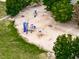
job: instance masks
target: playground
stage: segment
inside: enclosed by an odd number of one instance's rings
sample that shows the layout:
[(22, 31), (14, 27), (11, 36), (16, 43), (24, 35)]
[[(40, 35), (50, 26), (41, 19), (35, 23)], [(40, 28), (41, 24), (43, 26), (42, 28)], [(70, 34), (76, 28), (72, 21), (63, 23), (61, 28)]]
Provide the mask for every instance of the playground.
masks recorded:
[[(5, 16), (7, 17), (2, 17), (6, 15), (5, 9), (7, 9), (3, 6), (5, 5), (4, 1), (6, 0), (0, 0), (3, 1), (3, 5), (2, 6), (2, 1), (0, 4), (2, 8), (0, 8), (1, 12), (1, 16), (0, 14), (1, 19), (0, 20), (2, 20), (4, 23), (2, 24), (1, 23), (0, 30), (2, 30), (1, 33), (2, 36), (0, 38), (3, 40), (4, 38), (4, 41), (0, 41), (2, 42), (0, 43), (4, 42), (4, 43), (5, 44), (1, 44), (1, 47), (0, 45), (1, 49), (3, 45), (3, 47), (4, 48), (5, 45), (5, 50), (4, 52), (4, 49), (2, 49), (2, 51), (0, 48), (1, 52), (2, 53), (1, 57), (2, 55), (1, 59), (5, 53), (6, 53), (5, 57), (4, 55), (5, 59), (7, 58), (10, 59), (13, 55), (13, 59), (15, 56), (15, 59), (16, 59), (19, 57), (17, 56), (22, 56), (20, 57), (18, 58), (26, 59), (38, 59), (36, 58), (44, 59), (48, 58), (49, 59), (55, 59), (55, 57), (53, 49), (54, 43), (56, 42), (56, 38), (60, 35), (65, 34), (70, 34), (74, 36), (72, 37), (77, 36), (79, 36), (79, 28), (76, 23), (72, 20), (66, 23), (62, 23), (55, 21), (54, 17), (56, 17), (50, 13), (52, 12), (46, 10), (46, 6), (41, 4), (39, 5), (40, 4), (36, 5), (38, 4), (31, 5), (31, 4), (20, 11), (20, 13), (14, 17), (10, 17), (10, 15)], [(71, 0), (71, 3), (74, 5), (77, 1), (78, 0)], [(8, 47), (12, 47), (8, 49), (6, 46), (8, 46), (9, 45), (7, 44), (12, 45)], [(10, 40), (10, 42), (8, 43), (5, 43), (6, 42), (8, 42), (9, 38)], [(4, 30), (3, 32), (4, 28), (6, 28), (5, 32)], [(17, 43), (17, 41), (20, 42), (20, 43)], [(4, 27), (3, 25), (5, 23), (5, 25)], [(8, 56), (12, 56), (10, 57), (8, 58), (8, 57)], [(9, 21), (9, 22), (7, 21), (8, 19)], [(45, 50), (44, 51), (44, 52), (41, 51)], [(23, 53), (21, 52), (24, 51)], [(39, 52), (41, 53), (36, 53)], [(9, 24), (9, 28), (8, 26)], [(5, 35), (5, 39), (4, 37)], [(23, 43), (22, 41), (23, 39)], [(18, 46), (16, 45), (18, 44)], [(13, 22), (10, 22), (11, 21)], [(32, 45), (34, 46), (31, 46)], [(7, 50), (9, 51), (6, 51)], [(7, 55), (8, 54), (10, 55)]]
[[(76, 35), (79, 36), (79, 32), (78, 34), (79, 31), (75, 25), (74, 26), (72, 22), (69, 22), (65, 24), (58, 23), (54, 21), (55, 20), (51, 17), (51, 13), (50, 12), (45, 10), (45, 6), (41, 5), (43, 6), (33, 7), (34, 8), (30, 7), (27, 7), (27, 9), (25, 9), (21, 12), (20, 13), (15, 19), (15, 26), (17, 29), (20, 35), (24, 38), (27, 43), (28, 40), (28, 42), (36, 45), (41, 48), (45, 49), (47, 51), (53, 52), (53, 49), (52, 51), (54, 44), (54, 43), (56, 40), (57, 36), (65, 33), (68, 34)], [(25, 21), (25, 25), (24, 23)], [(64, 27), (65, 26), (67, 27)]]

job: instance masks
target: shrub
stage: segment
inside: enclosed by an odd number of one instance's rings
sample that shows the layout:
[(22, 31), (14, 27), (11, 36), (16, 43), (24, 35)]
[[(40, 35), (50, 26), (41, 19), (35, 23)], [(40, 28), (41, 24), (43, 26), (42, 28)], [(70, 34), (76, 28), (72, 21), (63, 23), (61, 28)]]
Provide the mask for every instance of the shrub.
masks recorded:
[(55, 42), (55, 46), (53, 48), (54, 52), (55, 50), (56, 59), (65, 59), (63, 58), (68, 59), (75, 59), (75, 57), (78, 57), (79, 59), (79, 37), (77, 36), (74, 38), (72, 38), (72, 35), (68, 34), (69, 35), (63, 34), (65, 35), (61, 35), (57, 37), (57, 41)]
[(30, 4), (31, 0), (6, 0), (6, 10), (7, 14), (11, 15), (12, 16), (16, 16), (19, 12), (21, 10), (23, 10), (21, 9)]
[(75, 57), (76, 55), (79, 59), (79, 37), (76, 37), (73, 42), (74, 44), (73, 45), (73, 49), (75, 50), (73, 50)]
[(63, 34), (65, 35), (58, 36), (56, 43), (55, 41), (55, 46), (53, 48), (54, 52), (55, 50), (56, 59), (75, 59), (72, 57), (74, 57), (73, 53), (72, 44), (73, 43), (72, 41), (72, 37), (69, 33), (68, 35)]
[(70, 0), (43, 0), (45, 6), (46, 4), (47, 8), (46, 9), (52, 12), (52, 14), (55, 16), (55, 20), (58, 21), (62, 22), (66, 22), (70, 20), (71, 20), (71, 18), (73, 13), (72, 10), (73, 12), (73, 7), (70, 3)]
[(59, 0), (43, 0), (43, 4), (47, 6), (47, 8), (46, 9), (50, 11), (51, 11), (52, 4), (58, 1), (61, 1)]
[(72, 15), (73, 13), (72, 12), (73, 8), (72, 5), (67, 2), (68, 3), (64, 2), (58, 1), (60, 2), (54, 2), (56, 3), (52, 4), (52, 9), (51, 10), (54, 16), (55, 16), (55, 20), (58, 21), (62, 22), (66, 22), (70, 20), (71, 20)]

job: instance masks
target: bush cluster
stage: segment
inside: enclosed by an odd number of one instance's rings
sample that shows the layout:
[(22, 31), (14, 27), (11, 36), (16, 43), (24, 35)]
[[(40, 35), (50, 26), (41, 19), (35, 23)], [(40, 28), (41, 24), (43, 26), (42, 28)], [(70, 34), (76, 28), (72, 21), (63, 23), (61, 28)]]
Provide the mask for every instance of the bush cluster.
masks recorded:
[(21, 9), (22, 11), (22, 9), (30, 4), (31, 0), (6, 0), (6, 10), (7, 14), (12, 15), (10, 16), (14, 16), (18, 14)]
[(46, 4), (47, 8), (46, 9), (52, 12), (52, 13), (55, 17), (55, 20), (61, 22), (66, 22), (70, 20), (71, 20), (71, 18), (73, 13), (72, 10), (73, 12), (73, 7), (70, 3), (70, 0), (43, 0), (45, 6)]
[(54, 52), (55, 50), (56, 59), (75, 59), (75, 57), (79, 57), (79, 37), (73, 38), (72, 39), (72, 35), (68, 34), (68, 35), (63, 34), (65, 35), (62, 35), (58, 36), (56, 43), (55, 41), (55, 46), (53, 48)]

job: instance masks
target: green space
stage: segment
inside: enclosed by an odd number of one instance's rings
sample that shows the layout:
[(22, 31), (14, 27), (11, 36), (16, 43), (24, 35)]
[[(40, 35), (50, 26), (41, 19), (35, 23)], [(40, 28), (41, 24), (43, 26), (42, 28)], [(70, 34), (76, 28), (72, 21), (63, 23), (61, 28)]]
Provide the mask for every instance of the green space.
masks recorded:
[(6, 11), (5, 13), (6, 8), (6, 4), (4, 2), (0, 2), (0, 18), (1, 18), (6, 15)]
[(9, 21), (5, 20), (7, 21), (3, 20), (5, 21), (0, 21), (0, 59), (43, 59), (38, 56), (42, 53), (43, 53), (45, 52), (34, 45), (27, 43), (21, 38), (21, 35), (20, 37), (13, 25), (13, 22)]

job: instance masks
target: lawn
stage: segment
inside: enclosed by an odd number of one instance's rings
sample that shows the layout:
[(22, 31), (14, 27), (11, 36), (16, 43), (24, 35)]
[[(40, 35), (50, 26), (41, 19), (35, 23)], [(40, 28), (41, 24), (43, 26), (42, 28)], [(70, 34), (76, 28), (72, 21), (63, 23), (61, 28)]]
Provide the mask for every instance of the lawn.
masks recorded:
[(43, 59), (38, 56), (42, 53), (46, 53), (45, 52), (34, 45), (27, 43), (20, 37), (13, 25), (13, 22), (9, 21), (0, 21), (0, 59)]
[(0, 2), (0, 18), (1, 18), (6, 15), (6, 11), (5, 13), (6, 9), (6, 4), (4, 2)]

